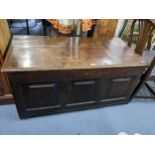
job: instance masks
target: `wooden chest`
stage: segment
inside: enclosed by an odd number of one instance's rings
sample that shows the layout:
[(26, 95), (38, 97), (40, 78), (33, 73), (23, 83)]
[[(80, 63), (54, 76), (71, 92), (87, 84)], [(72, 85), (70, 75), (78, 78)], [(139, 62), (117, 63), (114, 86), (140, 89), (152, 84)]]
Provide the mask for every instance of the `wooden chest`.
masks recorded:
[(133, 50), (127, 46), (123, 41), (118, 38), (114, 38), (110, 40), (105, 38), (55, 38), (45, 37), (23, 36), (17, 36), (13, 38), (6, 59), (2, 68), (2, 71), (6, 73), (12, 88), (15, 101), (19, 114), (20, 118), (24, 118), (34, 116), (73, 110), (80, 109), (110, 105), (125, 103), (128, 103), (133, 92), (140, 80), (142, 74), (148, 66), (139, 55), (135, 54)]

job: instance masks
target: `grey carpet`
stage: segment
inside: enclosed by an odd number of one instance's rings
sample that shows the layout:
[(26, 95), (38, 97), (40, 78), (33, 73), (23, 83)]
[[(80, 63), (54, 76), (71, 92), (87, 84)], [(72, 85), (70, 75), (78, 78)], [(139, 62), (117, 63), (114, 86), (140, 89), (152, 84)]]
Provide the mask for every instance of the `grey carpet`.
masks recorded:
[(142, 134), (155, 134), (155, 100), (149, 99), (133, 99), (129, 104), (106, 107), (101, 108), (84, 110), (64, 113), (45, 116), (38, 117), (22, 120), (19, 119), (15, 106), (16, 105), (6, 105), (0, 106), (0, 134), (21, 134), (25, 135), (30, 134), (36, 134), (38, 135), (43, 134), (60, 135), (64, 134), (71, 135), (75, 134), (82, 135), (88, 134), (95, 135), (114, 135), (119, 133), (123, 131), (129, 134), (139, 133)]

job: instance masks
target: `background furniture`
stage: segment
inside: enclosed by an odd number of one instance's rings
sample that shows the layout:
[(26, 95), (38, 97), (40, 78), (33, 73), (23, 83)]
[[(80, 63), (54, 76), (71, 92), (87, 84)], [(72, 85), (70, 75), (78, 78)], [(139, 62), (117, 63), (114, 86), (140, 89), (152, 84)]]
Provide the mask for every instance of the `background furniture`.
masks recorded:
[(148, 50), (150, 50), (152, 35), (154, 34), (152, 34), (155, 29), (155, 27), (153, 23), (149, 20), (143, 19), (136, 19), (134, 20), (133, 21), (131, 26), (131, 30), (129, 36), (128, 45), (131, 46), (132, 42), (132, 40), (135, 34), (134, 33), (135, 24), (138, 20), (139, 28), (139, 32), (140, 33), (136, 34), (138, 39), (137, 40), (136, 45), (135, 52), (141, 55), (142, 55), (145, 48), (147, 47)]
[[(8, 26), (7, 20), (1, 19), (0, 22), (0, 70), (2, 66), (4, 61), (5, 56), (7, 49), (7, 47), (10, 41), (11, 37), (11, 36)], [(5, 103), (9, 103), (13, 102), (13, 95), (12, 97), (10, 86), (6, 76), (5, 73), (1, 73), (0, 71), (0, 104)]]
[[(143, 85), (144, 83), (148, 90), (154, 95), (153, 98), (155, 98), (155, 92), (147, 82), (148, 81), (155, 81), (155, 67), (154, 69), (155, 63), (155, 51), (149, 51), (152, 37), (155, 29), (155, 20), (151, 21), (152, 20), (141, 19), (137, 19), (137, 20), (133, 20), (129, 37), (128, 44), (130, 46), (132, 45), (132, 41), (134, 36), (134, 32), (135, 24), (138, 20), (139, 27), (139, 33), (137, 35), (137, 41), (135, 45), (135, 52), (140, 55), (142, 55), (143, 59), (148, 63), (150, 64), (149, 69), (145, 72), (143, 74), (140, 85), (139, 85), (135, 91), (136, 92), (138, 92)], [(151, 98), (153, 97), (151, 96), (137, 96), (135, 97)]]
[[(54, 29), (61, 34), (65, 34), (65, 35), (67, 34), (71, 36), (83, 36), (83, 33), (86, 33), (85, 37), (87, 35), (88, 31), (91, 31), (94, 26), (96, 22), (96, 20), (94, 19), (47, 19), (47, 21), (51, 24), (53, 29), (52, 30)], [(90, 33), (89, 34), (90, 36)]]
[(46, 20), (42, 19), (8, 19), (9, 26), (10, 30), (12, 33), (12, 34), (19, 35), (46, 35), (46, 26), (47, 28)]
[[(111, 20), (107, 19), (89, 19), (91, 20), (86, 21), (88, 20), (83, 20), (83, 31), (84, 29), (86, 33), (87, 31), (87, 35), (85, 36), (92, 37), (107, 37), (112, 38), (114, 35), (117, 24), (118, 19), (109, 19)], [(44, 27), (49, 27), (49, 24), (52, 24), (50, 25), (55, 27), (53, 28), (59, 29), (56, 31), (64, 31), (65, 34), (65, 31), (70, 31), (71, 27), (70, 24), (67, 28), (66, 24), (64, 27), (62, 24), (58, 23), (58, 20), (54, 21), (56, 20), (47, 20), (45, 21), (44, 19)], [(63, 34), (62, 32), (60, 36)], [(87, 23), (88, 21), (88, 25)]]
[(101, 19), (97, 20), (95, 27), (94, 34), (93, 36), (96, 37), (105, 37), (112, 38), (114, 36), (116, 27), (117, 25), (118, 20), (116, 19), (109, 19), (111, 20), (107, 19)]

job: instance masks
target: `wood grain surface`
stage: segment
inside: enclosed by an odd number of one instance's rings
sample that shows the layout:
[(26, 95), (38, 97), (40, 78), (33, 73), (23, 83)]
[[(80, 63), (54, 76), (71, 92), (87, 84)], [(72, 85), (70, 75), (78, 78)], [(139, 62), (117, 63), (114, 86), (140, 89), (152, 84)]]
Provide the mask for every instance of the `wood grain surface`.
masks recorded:
[[(103, 37), (101, 38), (79, 38), (59, 37), (55, 38), (39, 36), (15, 36), (12, 41), (11, 45), (9, 49), (4, 63), (2, 69), (3, 72), (33, 71), (57, 70), (80, 69), (102, 68), (121, 67), (147, 66), (142, 57), (135, 53), (133, 49), (126, 45), (120, 38), (116, 38), (108, 39)], [(75, 42), (74, 46), (71, 45)]]

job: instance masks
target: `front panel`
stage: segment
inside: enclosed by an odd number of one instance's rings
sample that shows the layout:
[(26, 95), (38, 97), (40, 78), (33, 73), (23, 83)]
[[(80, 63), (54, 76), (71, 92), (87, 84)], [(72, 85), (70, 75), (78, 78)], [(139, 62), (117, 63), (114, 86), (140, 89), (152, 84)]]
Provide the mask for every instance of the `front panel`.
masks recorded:
[(138, 82), (139, 80), (140, 79), (135, 76), (127, 77), (123, 76), (125, 77), (109, 77), (106, 81), (106, 86), (102, 92), (101, 91), (101, 96), (100, 101), (103, 102), (108, 102), (123, 101), (128, 100), (128, 99), (131, 94), (133, 90), (133, 89)]
[(75, 106), (80, 105), (91, 104), (95, 102), (96, 102), (96, 97), (97, 93), (96, 95), (97, 89), (97, 80), (82, 80), (78, 81), (73, 81), (70, 83), (71, 87), (70, 92), (70, 96), (68, 104), (65, 106)]
[(61, 106), (59, 104), (59, 85), (56, 83), (44, 83), (42, 84), (30, 84), (30, 85), (28, 84), (23, 86), (23, 89), (26, 101), (27, 101), (26, 104), (27, 109), (34, 108), (44, 107), (48, 107), (49, 106), (55, 108), (53, 107), (57, 107)]
[(66, 111), (86, 108), (97, 107), (122, 103), (127, 103), (129, 100), (131, 95), (138, 83), (142, 72), (142, 68), (139, 69), (137, 68), (132, 72), (126, 68), (127, 69), (123, 69), (117, 70), (119, 69), (93, 70), (92, 72), (87, 70), (84, 73), (84, 70), (73, 71), (69, 72), (61, 71), (56, 73), (50, 72), (45, 72), (43, 77), (43, 72), (30, 72), (22, 74), (23, 73), (17, 74), (9, 74), (9, 80), (10, 80), (19, 114), (21, 118), (23, 118), (37, 115), (41, 115)]

